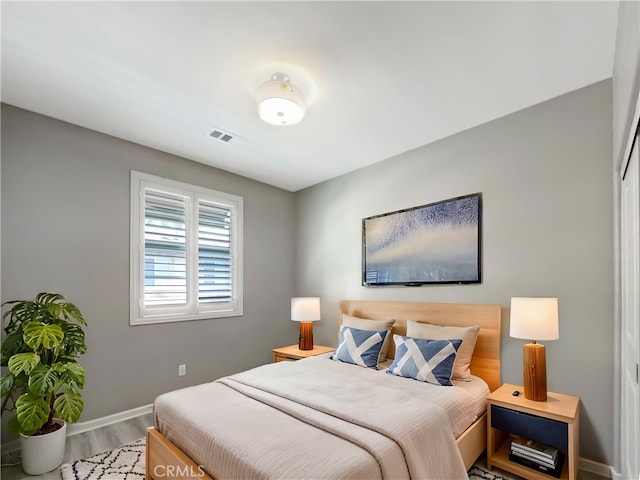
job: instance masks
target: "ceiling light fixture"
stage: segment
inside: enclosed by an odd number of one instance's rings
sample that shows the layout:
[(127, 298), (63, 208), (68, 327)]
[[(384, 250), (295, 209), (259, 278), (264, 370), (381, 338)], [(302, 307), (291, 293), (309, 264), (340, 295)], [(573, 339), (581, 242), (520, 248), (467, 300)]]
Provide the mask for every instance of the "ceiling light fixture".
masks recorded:
[(283, 73), (274, 73), (269, 81), (265, 82), (258, 88), (257, 97), (257, 107), (260, 118), (268, 124), (279, 126), (286, 125), (294, 125), (299, 123), (304, 116), (306, 108), (302, 94), (299, 88), (290, 82), (289, 77)]

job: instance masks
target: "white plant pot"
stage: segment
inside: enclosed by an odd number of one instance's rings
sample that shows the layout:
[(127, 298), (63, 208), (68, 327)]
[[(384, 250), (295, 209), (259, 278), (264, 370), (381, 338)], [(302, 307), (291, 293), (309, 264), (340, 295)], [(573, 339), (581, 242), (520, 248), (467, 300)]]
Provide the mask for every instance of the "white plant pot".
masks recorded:
[(66, 422), (59, 419), (54, 419), (55, 422), (63, 426), (56, 431), (48, 434), (32, 436), (28, 437), (21, 435), (22, 465), (24, 472), (30, 475), (40, 475), (58, 468), (62, 463), (65, 455), (66, 435)]

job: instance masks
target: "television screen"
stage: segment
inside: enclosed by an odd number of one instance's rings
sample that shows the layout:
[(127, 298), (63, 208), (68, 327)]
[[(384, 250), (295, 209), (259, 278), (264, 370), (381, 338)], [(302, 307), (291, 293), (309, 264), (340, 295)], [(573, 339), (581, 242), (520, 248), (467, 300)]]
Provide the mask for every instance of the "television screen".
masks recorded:
[(365, 286), (400, 285), (414, 286), (428, 284), (481, 283), (481, 192), (416, 207), (364, 218), (362, 222), (363, 240), (363, 276), (362, 281)]

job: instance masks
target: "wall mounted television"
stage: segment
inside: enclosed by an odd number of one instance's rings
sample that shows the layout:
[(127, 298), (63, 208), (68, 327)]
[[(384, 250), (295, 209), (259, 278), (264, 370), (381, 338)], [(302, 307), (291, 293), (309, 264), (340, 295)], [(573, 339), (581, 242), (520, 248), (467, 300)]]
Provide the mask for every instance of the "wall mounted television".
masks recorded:
[(367, 286), (390, 286), (394, 285), (415, 286), (431, 284), (460, 284), (481, 283), (482, 193), (475, 193), (420, 206), (368, 217), (362, 220), (362, 285)]

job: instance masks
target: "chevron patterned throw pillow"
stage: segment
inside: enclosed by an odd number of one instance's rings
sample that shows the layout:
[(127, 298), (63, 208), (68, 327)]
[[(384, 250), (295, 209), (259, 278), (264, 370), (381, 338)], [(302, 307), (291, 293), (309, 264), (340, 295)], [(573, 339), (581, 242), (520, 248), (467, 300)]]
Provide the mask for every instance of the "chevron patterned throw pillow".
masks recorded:
[(462, 343), (462, 339), (444, 340), (431, 340), (395, 335), (393, 337), (396, 347), (395, 358), (387, 373), (438, 385), (449, 386), (453, 385), (451, 379), (457, 351)]

